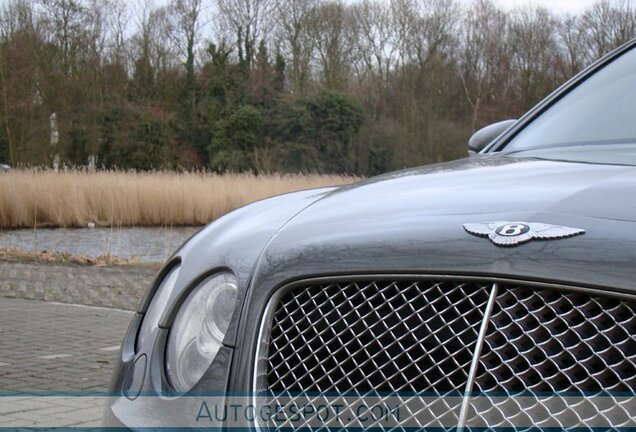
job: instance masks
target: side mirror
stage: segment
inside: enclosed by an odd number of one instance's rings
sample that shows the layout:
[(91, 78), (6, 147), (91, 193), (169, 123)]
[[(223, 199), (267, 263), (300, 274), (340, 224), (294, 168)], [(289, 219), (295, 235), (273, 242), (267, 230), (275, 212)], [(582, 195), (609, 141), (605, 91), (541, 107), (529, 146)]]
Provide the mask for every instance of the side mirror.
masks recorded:
[(511, 126), (518, 121), (515, 119), (510, 119), (488, 125), (479, 130), (472, 135), (468, 142), (468, 152), (470, 156), (478, 153)]

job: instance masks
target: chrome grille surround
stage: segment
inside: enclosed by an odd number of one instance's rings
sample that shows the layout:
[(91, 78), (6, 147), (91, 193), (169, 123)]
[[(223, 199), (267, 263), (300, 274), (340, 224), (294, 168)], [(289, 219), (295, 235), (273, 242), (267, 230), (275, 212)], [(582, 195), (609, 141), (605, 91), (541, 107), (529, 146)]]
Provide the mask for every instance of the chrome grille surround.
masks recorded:
[[(574, 404), (562, 392), (599, 395), (605, 392), (622, 391), (636, 394), (636, 303), (634, 297), (596, 290), (494, 279), (488, 280), (433, 276), (370, 276), (335, 280), (311, 280), (293, 284), (278, 291), (270, 301), (261, 324), (253, 389), (272, 400), (288, 400), (301, 392), (306, 403), (327, 400), (323, 395), (335, 392), (359, 398), (384, 394), (398, 396), (406, 410), (406, 415), (420, 427), (462, 428), (505, 427), (521, 430), (520, 423), (530, 428), (564, 426), (556, 417), (575, 420), (579, 429), (607, 423), (617, 426), (634, 426), (634, 398), (612, 398), (613, 404), (595, 404), (586, 399)], [(409, 403), (422, 394), (438, 396), (425, 405)], [(286, 421), (257, 425), (264, 428), (299, 427)], [(339, 427), (363, 427), (356, 419), (338, 424)], [(523, 403), (506, 396), (524, 393)], [(619, 357), (602, 358), (610, 351)], [(598, 337), (612, 343), (599, 344)]]

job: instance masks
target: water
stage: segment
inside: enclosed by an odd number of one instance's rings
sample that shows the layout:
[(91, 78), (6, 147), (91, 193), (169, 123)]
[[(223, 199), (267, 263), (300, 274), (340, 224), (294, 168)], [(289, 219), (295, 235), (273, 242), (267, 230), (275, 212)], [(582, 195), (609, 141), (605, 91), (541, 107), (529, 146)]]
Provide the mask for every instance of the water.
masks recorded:
[(77, 255), (98, 256), (108, 254), (124, 258), (135, 258), (143, 262), (162, 262), (170, 256), (172, 252), (200, 228), (196, 227), (180, 227), (176, 228), (163, 227), (159, 228), (112, 228), (56, 229), (41, 229), (33, 230), (27, 229), (0, 231), (0, 247), (20, 248), (31, 251), (66, 252)]

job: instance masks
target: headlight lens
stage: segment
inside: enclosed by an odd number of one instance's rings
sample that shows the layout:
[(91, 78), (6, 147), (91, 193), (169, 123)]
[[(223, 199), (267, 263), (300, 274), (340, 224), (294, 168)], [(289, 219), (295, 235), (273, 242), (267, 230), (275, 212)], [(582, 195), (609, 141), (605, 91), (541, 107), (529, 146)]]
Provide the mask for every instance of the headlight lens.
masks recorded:
[(136, 343), (136, 350), (139, 351), (144, 345), (145, 341), (149, 339), (152, 334), (157, 331), (160, 318), (165, 310), (176, 282), (179, 272), (180, 266), (176, 265), (164, 276), (163, 280), (155, 292), (146, 312), (140, 329), (138, 335)]
[(188, 297), (180, 308), (173, 325), (168, 338), (166, 365), (168, 376), (173, 386), (180, 392), (185, 392), (191, 389), (200, 379), (210, 366), (222, 344), (235, 308), (237, 296), (237, 282), (231, 274), (221, 273), (212, 276), (203, 281)]

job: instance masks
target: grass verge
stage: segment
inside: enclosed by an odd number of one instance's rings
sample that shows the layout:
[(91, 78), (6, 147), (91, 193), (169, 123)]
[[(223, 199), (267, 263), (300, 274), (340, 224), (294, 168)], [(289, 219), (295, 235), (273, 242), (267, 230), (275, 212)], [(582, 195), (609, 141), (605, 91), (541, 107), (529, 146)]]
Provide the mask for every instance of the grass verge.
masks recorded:
[(132, 266), (152, 268), (159, 268), (161, 264), (157, 263), (144, 263), (134, 258), (124, 258), (108, 255), (103, 255), (95, 257), (80, 255), (75, 255), (64, 252), (34, 251), (29, 251), (17, 248), (0, 248), (0, 262), (5, 262), (57, 264), (72, 264), (101, 267), (110, 266)]

